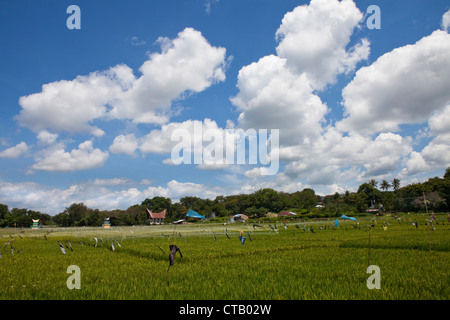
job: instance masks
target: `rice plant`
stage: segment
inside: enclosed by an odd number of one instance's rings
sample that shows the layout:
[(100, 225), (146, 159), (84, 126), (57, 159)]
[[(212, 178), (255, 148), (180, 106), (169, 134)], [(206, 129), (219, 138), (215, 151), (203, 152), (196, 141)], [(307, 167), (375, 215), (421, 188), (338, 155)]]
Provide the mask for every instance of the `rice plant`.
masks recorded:
[[(450, 277), (448, 266), (450, 259), (449, 226), (441, 223), (431, 230), (425, 223), (426, 217), (418, 216), (419, 228), (407, 222), (400, 223), (390, 218), (380, 219), (376, 224), (371, 220), (362, 220), (358, 224), (343, 222), (336, 229), (331, 220), (305, 223), (291, 223), (286, 229), (279, 227), (275, 230), (265, 225), (261, 228), (253, 228), (251, 224), (222, 225), (218, 224), (206, 224), (171, 226), (123, 227), (109, 230), (74, 228), (35, 231), (1, 230), (0, 265), (0, 299), (79, 299), (83, 300), (108, 299), (134, 300), (223, 299), (287, 300), (326, 299), (450, 299), (448, 285)], [(366, 271), (369, 264), (378, 266), (381, 271), (381, 288), (369, 290), (366, 283), (370, 275)], [(71, 275), (66, 268), (74, 264), (80, 268), (80, 289), (69, 289), (66, 282)], [(176, 243), (182, 254), (176, 253), (173, 265), (169, 267), (169, 247)], [(241, 232), (246, 239), (243, 244), (240, 238)]]

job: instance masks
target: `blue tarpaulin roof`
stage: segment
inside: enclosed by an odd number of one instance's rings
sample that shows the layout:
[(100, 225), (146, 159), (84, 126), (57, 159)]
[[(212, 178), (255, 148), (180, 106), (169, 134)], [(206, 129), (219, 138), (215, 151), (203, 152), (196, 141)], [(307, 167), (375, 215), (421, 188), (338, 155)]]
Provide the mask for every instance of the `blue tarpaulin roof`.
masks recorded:
[(341, 218), (348, 219), (355, 221), (356, 221), (356, 218), (352, 217), (347, 217), (347, 216), (343, 214), (342, 213)]
[(186, 215), (186, 217), (191, 217), (196, 218), (205, 219), (205, 217), (194, 211), (190, 209), (189, 209)]

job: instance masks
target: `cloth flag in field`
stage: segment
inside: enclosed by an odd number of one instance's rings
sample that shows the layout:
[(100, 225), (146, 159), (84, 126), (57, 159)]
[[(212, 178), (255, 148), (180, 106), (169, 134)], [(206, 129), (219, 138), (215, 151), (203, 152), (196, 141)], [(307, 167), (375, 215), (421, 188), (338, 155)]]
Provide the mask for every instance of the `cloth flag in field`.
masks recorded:
[(340, 220), (336, 219), (334, 220), (335, 226), (336, 227), (338, 227), (339, 223), (339, 221)]
[(343, 214), (342, 213), (341, 218), (346, 219), (347, 219), (351, 220), (356, 221), (356, 218), (352, 217), (347, 217), (347, 216)]
[(68, 245), (72, 252), (73, 252), (73, 249), (71, 245), (70, 241), (67, 241)]
[(65, 250), (63, 245), (58, 241), (60, 247), (63, 254), (66, 254)]
[(195, 211), (190, 209), (189, 209), (186, 215), (186, 217), (190, 217), (195, 218), (204, 219), (206, 218), (202, 215), (201, 215)]
[(434, 230), (436, 230), (436, 229), (431, 219), (429, 219), (429, 221)]

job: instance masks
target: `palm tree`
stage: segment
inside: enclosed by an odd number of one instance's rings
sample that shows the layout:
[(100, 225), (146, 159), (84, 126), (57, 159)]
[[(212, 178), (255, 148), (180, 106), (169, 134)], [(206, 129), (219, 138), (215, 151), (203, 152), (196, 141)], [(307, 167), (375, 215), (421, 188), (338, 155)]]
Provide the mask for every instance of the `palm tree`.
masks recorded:
[(381, 189), (385, 191), (389, 189), (391, 186), (388, 181), (384, 180), (382, 180), (380, 187)]
[(395, 191), (397, 191), (400, 187), (400, 180), (396, 178), (395, 177), (392, 181), (392, 186)]
[(378, 183), (375, 179), (371, 179), (368, 183), (373, 187), (376, 188), (376, 187)]

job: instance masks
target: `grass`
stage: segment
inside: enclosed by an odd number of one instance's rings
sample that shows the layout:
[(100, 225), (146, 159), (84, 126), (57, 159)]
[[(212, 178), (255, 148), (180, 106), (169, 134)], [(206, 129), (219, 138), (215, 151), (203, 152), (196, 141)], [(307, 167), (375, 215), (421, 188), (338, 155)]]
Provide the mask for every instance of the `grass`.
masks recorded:
[[(127, 227), (119, 227), (108, 230), (97, 228), (56, 228), (44, 238), (44, 234), (52, 230), (0, 230), (2, 244), (13, 239), (14, 255), (10, 253), (10, 247), (0, 247), (0, 299), (32, 300), (61, 299), (93, 300), (98, 299), (168, 300), (179, 299), (236, 300), (249, 299), (262, 300), (347, 299), (378, 300), (407, 299), (446, 300), (450, 298), (449, 281), (450, 242), (448, 225), (435, 225), (436, 230), (428, 230), (424, 216), (415, 216), (420, 228), (386, 217), (378, 218), (376, 226), (370, 229), (371, 220), (359, 220), (359, 228), (353, 228), (350, 221), (342, 221), (336, 230), (331, 229), (332, 221), (307, 222), (307, 226), (314, 228), (315, 234), (295, 227), (295, 222), (290, 222), (286, 230), (279, 225), (277, 234), (267, 226), (254, 229), (251, 224), (205, 224)], [(365, 284), (369, 275), (365, 272), (369, 264), (380, 266), (381, 290), (369, 290)], [(69, 265), (78, 265), (81, 271), (81, 290), (68, 290), (66, 283), (69, 275), (66, 271)], [(183, 258), (176, 254), (175, 263), (167, 273), (169, 248), (173, 242), (180, 247)], [(66, 255), (62, 254), (57, 241), (66, 244), (68, 239), (71, 243), (74, 251), (66, 248)], [(239, 239), (239, 230), (243, 230), (247, 241), (242, 246)], [(110, 239), (119, 240), (121, 248), (114, 241), (115, 251), (111, 250)], [(96, 249), (94, 237), (104, 240)], [(389, 223), (386, 231), (382, 229), (383, 222)], [(225, 227), (230, 239), (225, 237)], [(218, 242), (213, 238), (215, 232)]]

